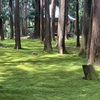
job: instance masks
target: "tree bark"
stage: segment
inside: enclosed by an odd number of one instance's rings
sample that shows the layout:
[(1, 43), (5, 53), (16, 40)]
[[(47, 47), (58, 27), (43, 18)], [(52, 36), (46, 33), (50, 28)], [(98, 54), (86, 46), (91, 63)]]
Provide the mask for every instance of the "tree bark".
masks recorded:
[(4, 40), (4, 36), (3, 25), (3, 21), (1, 17), (0, 19), (0, 30), (1, 40)]
[(66, 18), (65, 31), (65, 39), (68, 39), (68, 10), (69, 0), (68, 0), (66, 6)]
[(49, 8), (49, 0), (45, 0), (45, 34), (44, 38), (45, 36), (44, 45), (44, 50), (47, 51), (52, 51), (51, 38), (50, 25), (50, 21)]
[(44, 40), (44, 25), (43, 12), (43, 0), (40, 0), (40, 39), (42, 43)]
[(27, 20), (27, 16), (26, 18), (27, 14), (28, 6), (27, 8), (28, 2), (28, 0), (26, 0), (25, 7), (25, 18), (26, 16), (25, 21), (25, 35), (29, 34), (28, 33), (28, 26), (27, 23), (28, 25)]
[(88, 64), (91, 64), (96, 65), (94, 64), (100, 65), (100, 19), (99, 21), (100, 13), (100, 0), (95, 0), (97, 1), (93, 0), (92, 1), (92, 6), (93, 4), (92, 8), (93, 6), (92, 10), (93, 8), (92, 13), (93, 13), (92, 16), (92, 29), (91, 27), (92, 31), (91, 29), (91, 35), (90, 46), (88, 58)]
[(22, 2), (21, 10), (22, 14), (22, 22), (21, 20), (22, 24), (22, 36), (26, 36), (26, 28), (25, 19), (26, 17), (25, 12), (25, 2), (23, 0)]
[[(1, 16), (0, 21), (0, 30), (1, 40), (4, 40), (4, 36), (3, 25), (3, 20)], [(3, 9), (1, 8), (3, 7), (2, 4), (2, 0), (0, 0), (0, 11), (1, 13)]]
[(33, 38), (34, 37), (35, 38), (39, 38), (40, 36), (40, 14), (39, 16), (40, 12), (40, 4), (39, 0), (35, 0), (36, 5), (35, 6), (35, 13), (36, 11), (35, 21), (34, 34)]
[(9, 4), (10, 12), (10, 39), (13, 39), (14, 38), (14, 34), (13, 25), (13, 13), (12, 4), (12, 0), (9, 0)]
[(64, 54), (67, 53), (65, 45), (65, 31), (66, 17), (66, 6), (67, 0), (60, 0), (60, 6), (59, 13), (58, 26), (58, 42), (57, 47), (58, 45), (58, 51), (60, 54)]
[(80, 1), (76, 0), (76, 34), (77, 36), (76, 47), (80, 47), (80, 39), (79, 26), (79, 2)]
[(20, 32), (20, 25), (19, 12), (19, 0), (15, 0), (15, 17), (14, 15), (15, 19), (15, 47), (13, 48), (17, 49), (21, 49), (21, 45)]
[(55, 31), (55, 8), (56, 6), (55, 5), (56, 1), (55, 0), (51, 0), (51, 15), (52, 13), (51, 18), (51, 36), (52, 40), (56, 41), (55, 40), (55, 35), (54, 37)]

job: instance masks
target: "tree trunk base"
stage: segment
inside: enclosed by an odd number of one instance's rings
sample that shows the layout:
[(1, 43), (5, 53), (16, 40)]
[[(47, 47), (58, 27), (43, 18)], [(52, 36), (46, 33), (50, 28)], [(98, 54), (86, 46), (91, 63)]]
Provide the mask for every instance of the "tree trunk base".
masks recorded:
[(88, 80), (95, 80), (99, 79), (99, 78), (93, 66), (94, 65), (83, 65), (82, 64), (83, 70), (85, 77), (83, 77), (83, 79)]

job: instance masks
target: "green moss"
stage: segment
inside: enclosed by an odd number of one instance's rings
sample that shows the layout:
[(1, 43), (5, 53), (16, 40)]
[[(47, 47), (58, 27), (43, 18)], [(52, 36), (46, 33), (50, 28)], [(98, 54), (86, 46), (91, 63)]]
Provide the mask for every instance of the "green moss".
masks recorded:
[[(55, 42), (51, 43), (53, 44), (53, 50), (54, 49), (51, 53), (45, 52), (43, 50), (43, 44), (40, 44), (39, 40), (33, 40), (26, 39), (22, 40), (22, 48), (24, 49), (18, 50), (13, 49), (14, 45), (14, 40), (9, 40), (1, 41), (0, 43), (2, 44), (0, 47), (0, 100), (99, 100), (100, 98), (100, 82), (99, 80), (93, 81), (94, 80), (89, 81), (85, 81), (81, 79), (84, 75), (81, 66), (82, 65), (86, 62), (85, 58), (78, 57), (77, 54), (80, 50), (75, 47), (75, 40), (73, 39), (67, 40), (66, 43), (67, 49), (70, 54), (67, 54), (61, 55), (57, 53), (57, 49), (55, 48), (54, 47), (56, 43)], [(32, 52), (37, 52), (38, 54), (36, 55), (32, 54)], [(96, 69), (100, 75), (100, 68)]]

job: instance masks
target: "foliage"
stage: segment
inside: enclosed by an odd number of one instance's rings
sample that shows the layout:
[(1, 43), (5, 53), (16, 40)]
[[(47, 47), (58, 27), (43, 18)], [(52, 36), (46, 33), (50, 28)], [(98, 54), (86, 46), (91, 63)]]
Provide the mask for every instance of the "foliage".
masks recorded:
[(8, 7), (9, 9), (7, 1), (5, 0), (4, 1), (2, 0), (3, 2), (2, 1), (3, 8), (4, 9), (0, 11), (0, 18), (2, 18), (4, 20), (10, 19), (9, 18), (10, 13)]
[[(75, 16), (76, 10), (75, 6), (76, 4), (76, 0), (72, 1), (74, 0), (69, 0), (69, 15), (73, 16), (74, 18)], [(83, 10), (84, 0), (79, 0), (79, 16), (82, 16), (83, 14)]]
[(36, 16), (39, 17), (40, 14), (34, 11), (35, 12), (30, 12), (29, 15), (26, 16), (27, 18), (32, 19)]
[(0, 18), (4, 19), (2, 20), (7, 20), (9, 17), (9, 12), (0, 12)]
[[(34, 40), (24, 39), (22, 42), (23, 49), (21, 50), (13, 50), (14, 40), (9, 40), (1, 41), (0, 44), (0, 53), (1, 57), (0, 62), (0, 100), (50, 100), (99, 100), (100, 98), (100, 90), (99, 85), (100, 87), (100, 81), (85, 81), (81, 79), (84, 76), (81, 65), (85, 63), (85, 59), (81, 58), (76, 55), (78, 51), (76, 47), (75, 46), (75, 40), (71, 39), (66, 41), (67, 44), (67, 48), (70, 54), (65, 55), (61, 55), (57, 53), (57, 49), (55, 47), (53, 52), (49, 53), (45, 52), (42, 51), (43, 44), (40, 44), (38, 40)], [(100, 75), (100, 68), (98, 68), (98, 72)], [(55, 43), (54, 41), (53, 46), (54, 48)]]

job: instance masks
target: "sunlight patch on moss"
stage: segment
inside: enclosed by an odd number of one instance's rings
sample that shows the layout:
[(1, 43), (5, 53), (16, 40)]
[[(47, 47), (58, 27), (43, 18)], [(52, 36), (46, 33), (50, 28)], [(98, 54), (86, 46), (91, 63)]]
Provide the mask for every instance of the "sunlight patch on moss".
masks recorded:
[(0, 82), (4, 82), (6, 79), (2, 76), (5, 76), (6, 73), (3, 71), (4, 72), (0, 72)]
[(95, 66), (95, 69), (99, 71), (100, 71), (100, 66)]
[[(16, 67), (16, 68), (26, 71), (32, 72), (30, 71), (36, 71), (33, 66), (33, 68), (32, 68), (28, 66), (26, 66), (22, 64), (17, 66)], [(26, 65), (28, 65), (27, 63)]]
[(74, 71), (80, 69), (80, 68), (81, 67), (77, 66), (72, 67), (74, 66), (66, 68), (66, 71)]
[(4, 82), (5, 81), (3, 77), (1, 78), (0, 76), (0, 82)]
[(44, 55), (40, 56), (44, 58), (47, 57), (49, 58), (50, 57), (57, 57), (62, 56), (60, 54), (56, 54), (52, 55), (53, 54), (46, 54), (48, 55)]
[(5, 79), (1, 76), (5, 74), (5, 73), (0, 71), (0, 82), (3, 82), (4, 80)]

